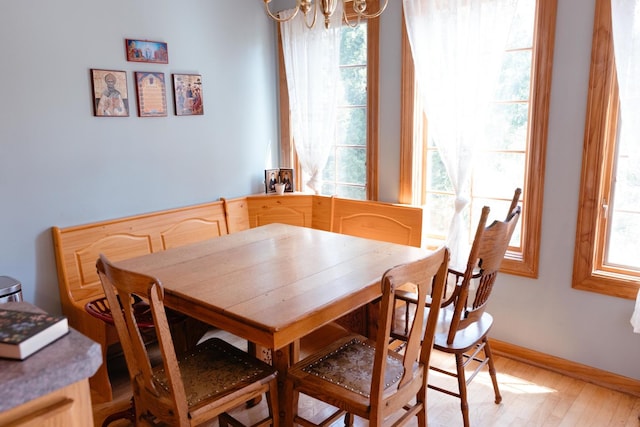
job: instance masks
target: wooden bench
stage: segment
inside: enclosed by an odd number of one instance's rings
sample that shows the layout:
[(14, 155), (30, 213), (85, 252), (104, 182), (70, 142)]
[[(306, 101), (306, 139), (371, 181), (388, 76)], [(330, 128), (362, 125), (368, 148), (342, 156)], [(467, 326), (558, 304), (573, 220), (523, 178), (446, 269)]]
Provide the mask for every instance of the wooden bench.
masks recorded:
[(118, 261), (222, 235), (228, 234), (223, 201), (210, 203), (64, 228), (52, 227), (58, 275), (59, 289), (63, 313), (68, 319), (70, 325), (98, 343), (102, 345), (104, 363), (90, 380), (91, 387), (97, 394), (96, 399), (100, 401), (110, 401), (113, 397), (106, 364), (108, 346), (118, 342), (115, 328), (88, 314), (84, 307), (86, 303), (104, 295), (96, 270), (95, 264), (99, 254), (103, 253), (113, 261)]
[[(422, 239), (423, 209), (416, 207), (377, 202), (369, 202), (315, 195), (294, 193), (282, 195), (253, 195), (192, 206), (63, 228), (52, 227), (58, 273), (59, 287), (63, 313), (68, 317), (70, 325), (102, 345), (105, 363), (89, 381), (98, 401), (111, 401), (112, 395), (106, 364), (108, 346), (118, 342), (115, 328), (89, 315), (83, 307), (88, 302), (104, 295), (94, 266), (99, 254), (103, 253), (113, 261), (118, 261), (275, 222), (285, 223), (398, 243), (421, 246)], [(363, 330), (364, 315), (358, 314), (346, 322), (351, 329)]]

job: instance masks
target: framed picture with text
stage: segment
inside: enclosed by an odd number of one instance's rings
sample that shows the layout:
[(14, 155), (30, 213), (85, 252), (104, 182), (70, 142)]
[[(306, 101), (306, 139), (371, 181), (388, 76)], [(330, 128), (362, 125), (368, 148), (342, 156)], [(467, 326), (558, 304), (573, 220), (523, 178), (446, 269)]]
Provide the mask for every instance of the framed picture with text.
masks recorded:
[(166, 87), (164, 73), (158, 72), (135, 72), (136, 85), (138, 101), (138, 112), (140, 117), (163, 117), (167, 116)]
[(129, 112), (127, 78), (125, 71), (97, 69), (91, 69), (92, 95), (94, 115), (98, 117), (129, 117)]
[(173, 74), (173, 83), (174, 95), (175, 113), (177, 116), (198, 115), (203, 115), (202, 80), (201, 74)]

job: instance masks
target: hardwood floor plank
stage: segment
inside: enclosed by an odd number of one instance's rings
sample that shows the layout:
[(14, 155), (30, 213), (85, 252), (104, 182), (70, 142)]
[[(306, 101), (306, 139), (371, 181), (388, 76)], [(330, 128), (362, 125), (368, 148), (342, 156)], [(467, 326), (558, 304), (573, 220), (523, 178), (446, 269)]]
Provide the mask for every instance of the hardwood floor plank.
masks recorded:
[[(469, 398), (470, 420), (472, 427), (560, 427), (591, 426), (598, 427), (617, 426), (640, 427), (640, 398), (579, 380), (545, 369), (501, 356), (495, 356), (499, 386), (504, 401), (496, 406), (490, 377), (486, 368), (479, 373), (468, 388)], [(453, 427), (462, 425), (460, 402), (457, 398), (428, 389), (428, 418), (430, 427)], [(121, 407), (131, 393), (125, 366), (122, 360), (112, 360), (110, 366), (115, 398)], [(258, 420), (267, 409), (262, 401), (258, 406), (249, 410), (239, 408), (232, 412), (242, 421)], [(329, 410), (325, 405), (302, 396), (300, 410), (306, 413), (324, 413)], [(453, 357), (442, 353), (434, 353), (432, 359), (435, 364), (453, 369), (454, 365)], [(246, 342), (222, 331), (214, 331), (211, 335), (220, 337), (246, 351)], [(98, 427), (105, 414), (109, 413), (109, 404), (94, 405), (94, 422)], [(457, 388), (455, 380), (438, 375), (432, 371), (429, 380)], [(127, 422), (114, 423), (109, 427), (131, 427)], [(356, 427), (368, 425), (364, 420), (356, 418)], [(217, 427), (219, 423), (215, 421), (202, 427)], [(342, 419), (333, 424), (337, 427), (342, 426)], [(417, 422), (413, 421), (408, 424), (415, 427)]]
[(636, 398), (632, 409), (629, 417), (624, 425), (626, 426), (624, 427), (638, 427), (640, 424), (640, 399)]
[[(578, 395), (563, 419), (561, 426), (585, 426), (590, 425), (596, 410), (603, 401), (598, 399), (600, 387), (590, 384), (586, 384), (582, 390)], [(603, 426), (608, 424), (599, 424)]]

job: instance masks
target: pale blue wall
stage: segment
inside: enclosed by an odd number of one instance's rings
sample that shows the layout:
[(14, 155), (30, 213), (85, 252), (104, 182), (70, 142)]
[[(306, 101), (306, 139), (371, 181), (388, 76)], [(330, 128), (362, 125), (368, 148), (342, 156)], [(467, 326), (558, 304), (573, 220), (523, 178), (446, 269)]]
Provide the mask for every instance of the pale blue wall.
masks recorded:
[[(274, 27), (264, 14), (262, 0), (114, 0), (106, 8), (84, 0), (9, 0), (0, 2), (0, 73), (4, 103), (0, 103), (0, 275), (11, 275), (23, 281), (26, 299), (50, 311), (60, 311), (50, 229), (52, 225), (66, 226), (262, 191), (262, 172), (277, 152), (277, 105)], [(491, 335), (497, 339), (640, 380), (640, 335), (633, 334), (629, 322), (634, 302), (571, 289), (571, 279), (589, 69), (594, 0), (559, 0), (546, 169), (539, 279), (502, 275), (489, 309), (497, 321)], [(204, 84), (205, 116), (183, 117), (137, 118), (133, 108), (130, 118), (118, 119), (93, 118), (91, 110), (89, 68), (112, 68), (130, 71), (147, 70), (202, 73)], [(401, 0), (390, 0), (389, 9), (381, 17), (380, 200), (396, 201), (398, 192), (400, 113), (400, 52)], [(169, 65), (127, 63), (124, 58), (124, 37), (168, 41), (170, 61)], [(132, 85), (128, 95), (136, 97)]]
[[(0, 78), (3, 101), (0, 106), (0, 275), (10, 275), (22, 281), (25, 299), (55, 313), (60, 311), (50, 227), (73, 225), (238, 196), (261, 191), (264, 170), (277, 152), (277, 105), (274, 27), (262, 12), (260, 2), (251, 0), (112, 0), (106, 3), (82, 0), (13, 0), (0, 2)], [(169, 116), (162, 118), (137, 118), (133, 71), (163, 71), (169, 82), (171, 73), (200, 73), (203, 79), (204, 116), (178, 117), (173, 114), (173, 98), (168, 84)], [(93, 117), (89, 68), (126, 70), (129, 82), (130, 116), (126, 118)], [(124, 38), (157, 40), (168, 42), (169, 64), (127, 63), (124, 50)]]

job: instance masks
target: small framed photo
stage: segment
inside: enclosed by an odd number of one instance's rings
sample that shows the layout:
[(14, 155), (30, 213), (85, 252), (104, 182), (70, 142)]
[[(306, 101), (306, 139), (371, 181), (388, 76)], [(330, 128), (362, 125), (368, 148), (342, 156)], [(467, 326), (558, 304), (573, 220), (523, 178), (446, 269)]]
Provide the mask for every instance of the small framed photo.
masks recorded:
[(129, 117), (128, 93), (126, 72), (124, 71), (97, 69), (90, 69), (92, 85), (94, 115), (100, 117)]
[(167, 116), (166, 87), (164, 73), (158, 72), (135, 72), (136, 85), (138, 100), (138, 112), (140, 117), (163, 117)]
[(203, 115), (202, 80), (201, 74), (173, 74), (173, 83), (174, 95), (175, 113), (177, 116), (198, 115)]
[(294, 181), (295, 183), (294, 174), (294, 169), (281, 168), (279, 169), (280, 177), (280, 182), (285, 185), (284, 192), (294, 192)]
[(143, 40), (125, 39), (126, 56), (127, 61), (136, 62), (155, 63), (168, 64), (168, 54), (167, 43), (154, 41)]
[(279, 183), (279, 169), (265, 169), (265, 193), (276, 193), (275, 183)]

